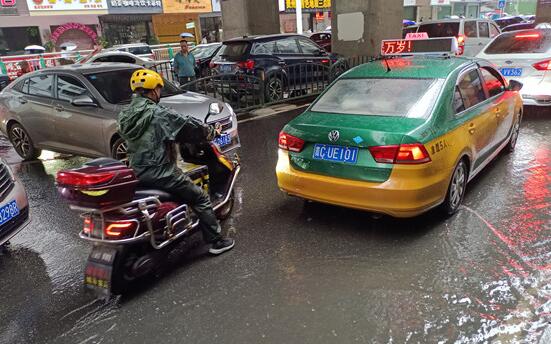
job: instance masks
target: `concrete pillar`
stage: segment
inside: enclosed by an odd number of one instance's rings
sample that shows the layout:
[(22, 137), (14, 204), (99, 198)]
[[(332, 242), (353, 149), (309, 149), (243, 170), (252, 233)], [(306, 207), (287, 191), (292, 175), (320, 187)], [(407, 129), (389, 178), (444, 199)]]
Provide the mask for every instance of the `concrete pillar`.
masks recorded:
[(381, 40), (386, 39), (397, 39), (401, 38), (403, 7), (403, 0), (334, 0), (332, 3), (332, 51), (345, 56), (378, 56), (380, 52)]
[(545, 22), (547, 23), (551, 23), (551, 3), (548, 1), (539, 0), (537, 3), (536, 14), (536, 22), (539, 23)]
[(226, 39), (247, 35), (275, 34), (280, 33), (279, 8), (277, 1), (271, 0), (223, 0), (221, 3), (223, 26), (223, 38)]

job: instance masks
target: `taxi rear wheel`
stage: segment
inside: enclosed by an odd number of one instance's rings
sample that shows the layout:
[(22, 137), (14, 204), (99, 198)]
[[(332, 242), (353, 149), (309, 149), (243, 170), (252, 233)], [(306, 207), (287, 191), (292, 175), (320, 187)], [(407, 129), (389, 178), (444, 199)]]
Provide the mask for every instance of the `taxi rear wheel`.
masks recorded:
[(442, 206), (443, 211), (446, 215), (450, 216), (457, 212), (462, 202), (466, 189), (468, 178), (468, 169), (465, 160), (461, 160), (456, 166), (453, 173), (448, 189), (446, 197)]

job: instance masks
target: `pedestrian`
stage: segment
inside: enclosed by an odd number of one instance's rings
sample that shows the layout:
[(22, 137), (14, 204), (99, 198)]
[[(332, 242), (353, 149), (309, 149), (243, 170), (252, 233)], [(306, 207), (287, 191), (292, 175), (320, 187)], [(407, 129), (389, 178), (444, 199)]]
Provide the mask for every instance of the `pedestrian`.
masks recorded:
[[(195, 58), (191, 52), (189, 52), (188, 42), (185, 40), (181, 40), (180, 43), (181, 51), (176, 54), (174, 58), (174, 70), (178, 78), (180, 85), (192, 82), (196, 79), (196, 74), (195, 69), (196, 63)], [(189, 87), (190, 91), (194, 89), (194, 87)]]
[(17, 72), (17, 77), (19, 77), (23, 75), (32, 71), (32, 68), (29, 62), (25, 60), (18, 62), (18, 64), (19, 68)]

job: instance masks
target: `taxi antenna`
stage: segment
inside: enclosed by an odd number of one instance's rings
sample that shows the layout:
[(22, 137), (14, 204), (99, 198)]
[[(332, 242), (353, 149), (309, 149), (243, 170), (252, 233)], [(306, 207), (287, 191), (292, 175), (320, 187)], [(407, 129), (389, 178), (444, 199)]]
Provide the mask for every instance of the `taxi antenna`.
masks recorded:
[(391, 69), (388, 62), (386, 58), (383, 58), (384, 61), (386, 65), (387, 69), (387, 73), (392, 71), (391, 70)]

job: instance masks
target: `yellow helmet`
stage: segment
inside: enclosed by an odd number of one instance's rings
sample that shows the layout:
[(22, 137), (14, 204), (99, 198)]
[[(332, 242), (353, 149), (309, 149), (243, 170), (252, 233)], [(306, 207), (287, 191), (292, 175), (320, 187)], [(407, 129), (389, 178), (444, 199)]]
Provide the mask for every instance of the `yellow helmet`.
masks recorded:
[(164, 87), (164, 83), (162, 77), (156, 72), (151, 70), (145, 69), (141, 69), (135, 71), (132, 75), (130, 82), (130, 86), (133, 92), (137, 89), (140, 88), (151, 90), (156, 88), (158, 86)]

